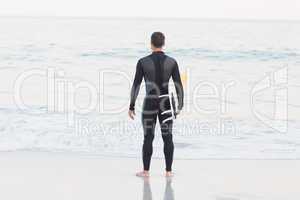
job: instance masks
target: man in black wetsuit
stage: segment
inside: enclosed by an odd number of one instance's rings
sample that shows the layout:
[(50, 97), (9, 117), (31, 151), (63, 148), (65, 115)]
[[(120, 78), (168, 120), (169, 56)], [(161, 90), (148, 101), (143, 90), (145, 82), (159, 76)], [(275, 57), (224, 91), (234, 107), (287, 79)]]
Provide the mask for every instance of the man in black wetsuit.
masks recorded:
[[(153, 150), (152, 143), (154, 138), (154, 134), (157, 117), (159, 121), (164, 145), (164, 150), (166, 169), (166, 176), (172, 176), (172, 167), (174, 147), (172, 135), (172, 130), (173, 120), (175, 117), (181, 110), (183, 106), (183, 90), (178, 65), (175, 59), (168, 56), (162, 51), (165, 41), (165, 37), (163, 33), (159, 32), (154, 32), (151, 37), (151, 44), (152, 54), (140, 59), (137, 64), (135, 76), (131, 91), (130, 106), (128, 114), (131, 119), (134, 119), (135, 111), (135, 102), (138, 95), (141, 83), (143, 79), (145, 80), (146, 94), (143, 105), (142, 116), (142, 123), (144, 131), (143, 152), (142, 152), (144, 170), (136, 174), (137, 176), (148, 177), (149, 173), (150, 163)], [(178, 101), (178, 107), (176, 112), (168, 90), (169, 82), (171, 76), (175, 85)]]

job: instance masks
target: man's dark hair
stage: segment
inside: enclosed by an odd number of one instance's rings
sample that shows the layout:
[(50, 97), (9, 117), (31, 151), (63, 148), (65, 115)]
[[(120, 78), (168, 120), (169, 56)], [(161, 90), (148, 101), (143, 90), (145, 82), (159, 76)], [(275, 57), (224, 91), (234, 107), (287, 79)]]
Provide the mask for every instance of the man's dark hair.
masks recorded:
[(165, 37), (163, 33), (161, 32), (154, 32), (153, 34), (152, 32), (151, 38), (151, 42), (153, 46), (157, 48), (162, 48), (160, 47), (164, 46), (165, 42)]

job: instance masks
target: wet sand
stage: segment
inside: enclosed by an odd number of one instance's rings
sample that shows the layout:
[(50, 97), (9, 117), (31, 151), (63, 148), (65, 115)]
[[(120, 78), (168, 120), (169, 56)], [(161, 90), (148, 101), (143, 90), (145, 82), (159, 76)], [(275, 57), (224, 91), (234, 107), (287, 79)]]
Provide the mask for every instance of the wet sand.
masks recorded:
[(1, 198), (6, 199), (56, 199), (68, 199), (72, 200), (81, 199), (159, 199), (198, 199), (233, 200), (239, 199), (246, 200), (267, 199), (272, 200), (283, 199), (288, 200), (299, 199), (300, 161), (294, 160), (175, 160), (174, 165), (175, 176), (171, 179), (166, 179), (163, 175), (164, 161), (156, 159), (152, 161), (151, 176), (148, 181), (135, 177), (134, 173), (141, 167), (141, 160), (134, 158), (106, 158), (95, 156), (58, 153), (39, 153), (15, 152), (13, 153), (1, 153), (0, 160), (1, 165), (0, 176)]

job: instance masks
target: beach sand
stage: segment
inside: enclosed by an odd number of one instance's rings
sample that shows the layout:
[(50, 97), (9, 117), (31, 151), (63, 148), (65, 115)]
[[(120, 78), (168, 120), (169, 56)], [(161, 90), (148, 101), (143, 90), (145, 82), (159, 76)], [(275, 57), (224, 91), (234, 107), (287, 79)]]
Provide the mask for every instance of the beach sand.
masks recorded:
[(282, 199), (286, 200), (299, 199), (300, 195), (299, 185), (300, 175), (300, 161), (296, 160), (174, 160), (174, 167), (175, 176), (170, 181), (163, 176), (164, 161), (159, 159), (152, 159), (151, 177), (148, 181), (135, 177), (134, 173), (142, 166), (139, 158), (105, 158), (97, 156), (57, 153), (44, 153), (14, 152), (12, 153), (1, 153), (0, 160), (1, 166), (0, 177), (1, 198), (8, 200), (13, 199), (56, 199), (68, 199), (72, 200), (81, 199), (129, 199), (133, 200), (138, 199), (205, 199), (228, 200), (268, 199), (273, 200)]

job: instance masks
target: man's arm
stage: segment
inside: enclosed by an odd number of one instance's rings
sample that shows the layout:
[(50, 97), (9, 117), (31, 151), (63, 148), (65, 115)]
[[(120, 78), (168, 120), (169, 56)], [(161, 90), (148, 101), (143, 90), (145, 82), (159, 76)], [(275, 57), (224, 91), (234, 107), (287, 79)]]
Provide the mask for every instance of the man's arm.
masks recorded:
[(184, 94), (183, 88), (180, 75), (179, 68), (177, 62), (175, 62), (175, 64), (172, 74), (172, 78), (175, 85), (175, 87), (178, 99), (178, 109), (179, 111), (182, 110), (183, 106), (183, 102)]
[(130, 105), (129, 110), (134, 111), (135, 107), (135, 102), (139, 92), (140, 87), (143, 77), (143, 73), (142, 66), (140, 61), (138, 61), (136, 68), (135, 76), (133, 84), (131, 89), (130, 100)]

